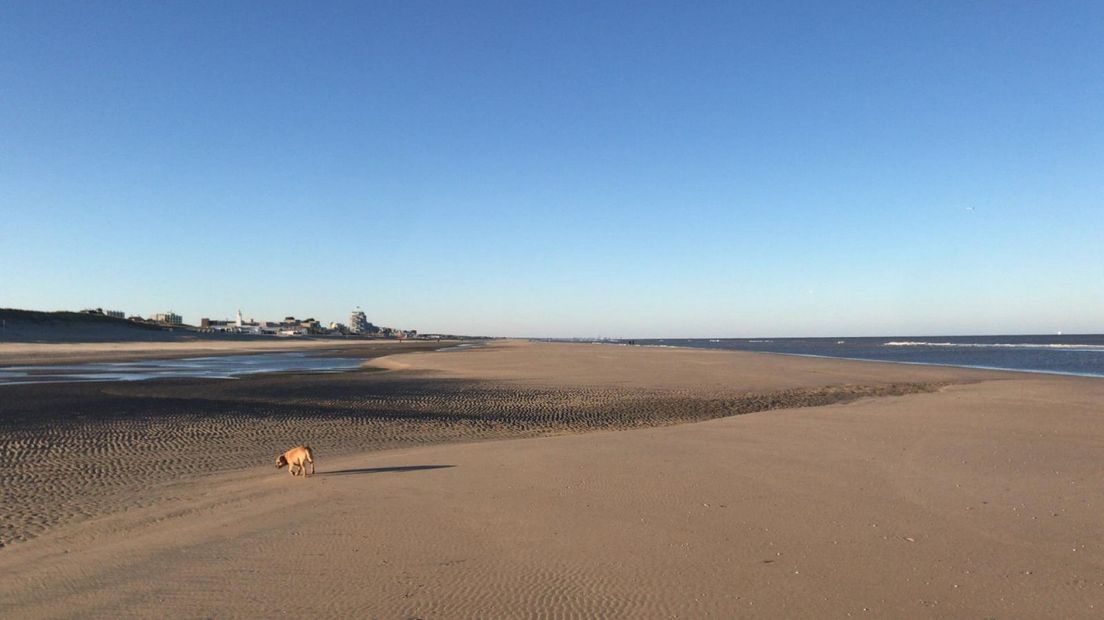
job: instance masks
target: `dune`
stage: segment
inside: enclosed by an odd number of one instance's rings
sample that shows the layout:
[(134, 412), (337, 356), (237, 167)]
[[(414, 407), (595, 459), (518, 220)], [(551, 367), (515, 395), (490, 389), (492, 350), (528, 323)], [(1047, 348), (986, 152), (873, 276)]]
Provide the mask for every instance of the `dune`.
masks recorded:
[[(1100, 478), (1104, 449), (1104, 380), (721, 352), (582, 345), (501, 343), (465, 350), (411, 353), (373, 362), (385, 369), (322, 377), (259, 377), (233, 382), (193, 382), (12, 391), (0, 406), (5, 444), (0, 481), (4, 521), (22, 524), (0, 551), (0, 617), (270, 617), (288, 614), (393, 618), (518, 617), (1098, 617), (1104, 597)], [(295, 480), (270, 462), (278, 452), (305, 439), (316, 449), (319, 475)], [(58, 501), (82, 514), (36, 521), (26, 515), (48, 515)], [(71, 418), (49, 412), (92, 402)], [(50, 471), (33, 478), (39, 460)]]

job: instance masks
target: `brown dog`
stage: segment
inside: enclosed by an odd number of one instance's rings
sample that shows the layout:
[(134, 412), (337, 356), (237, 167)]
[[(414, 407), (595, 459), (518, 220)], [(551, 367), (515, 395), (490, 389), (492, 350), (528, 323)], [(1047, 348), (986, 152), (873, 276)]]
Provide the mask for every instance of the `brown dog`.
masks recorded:
[(306, 462), (311, 464), (311, 475), (315, 474), (315, 468), (312, 451), (309, 446), (303, 445), (291, 449), (276, 458), (276, 468), (288, 466), (289, 472), (292, 476), (300, 475), (307, 476), (305, 469)]

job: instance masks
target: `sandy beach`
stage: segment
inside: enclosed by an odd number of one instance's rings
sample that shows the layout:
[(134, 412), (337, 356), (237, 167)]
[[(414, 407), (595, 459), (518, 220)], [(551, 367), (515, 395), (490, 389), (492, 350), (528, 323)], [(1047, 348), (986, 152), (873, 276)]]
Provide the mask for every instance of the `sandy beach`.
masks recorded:
[[(362, 371), (325, 375), (265, 375), (230, 381), (184, 380), (130, 383), (8, 386), (0, 389), (0, 543), (0, 617), (268, 617), (305, 613), (330, 617), (417, 618), (498, 617), (900, 617), (981, 618), (1098, 617), (1104, 606), (1104, 492), (1104, 381), (1097, 379), (683, 349), (500, 342), (457, 350), (381, 349)], [(271, 465), (276, 454), (298, 442), (310, 442), (318, 455), (318, 476), (296, 480)]]

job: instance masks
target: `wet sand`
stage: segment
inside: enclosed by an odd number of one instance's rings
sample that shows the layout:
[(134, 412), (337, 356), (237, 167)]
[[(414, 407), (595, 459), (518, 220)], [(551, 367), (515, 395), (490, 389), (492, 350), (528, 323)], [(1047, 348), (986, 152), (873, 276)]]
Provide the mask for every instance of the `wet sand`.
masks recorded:
[(173, 342), (146, 342), (142, 341), (61, 343), (17, 342), (0, 342), (0, 366), (91, 363), (96, 362), (123, 362), (156, 359), (172, 359), (224, 355), (296, 351), (316, 353), (342, 352), (370, 357), (389, 354), (394, 346), (405, 346), (415, 350), (420, 347), (440, 345), (426, 341), (408, 341), (329, 338), (290, 338), (205, 335), (204, 338), (190, 339), (182, 338)]
[[(1104, 602), (1103, 495), (1099, 490), (1104, 451), (1104, 380), (723, 352), (580, 345), (498, 343), (477, 349), (384, 357), (364, 371), (339, 375), (283, 375), (236, 380), (5, 387), (0, 408), (5, 445), (0, 476), (4, 546), (0, 552), (0, 616), (272, 616), (291, 613), (370, 617), (847, 617), (1095, 617)], [(319, 477), (296, 481), (270, 464), (275, 454), (303, 439), (319, 452)]]

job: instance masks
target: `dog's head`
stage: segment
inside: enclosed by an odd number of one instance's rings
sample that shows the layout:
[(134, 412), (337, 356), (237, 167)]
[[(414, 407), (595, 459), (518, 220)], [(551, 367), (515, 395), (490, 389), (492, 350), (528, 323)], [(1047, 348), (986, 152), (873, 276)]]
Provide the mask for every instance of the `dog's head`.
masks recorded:
[(281, 468), (288, 465), (288, 461), (284, 455), (277, 456), (275, 467), (277, 468)]

